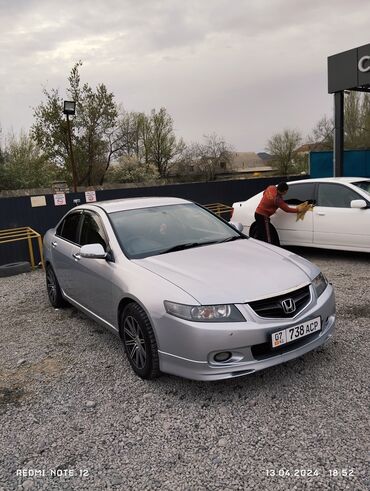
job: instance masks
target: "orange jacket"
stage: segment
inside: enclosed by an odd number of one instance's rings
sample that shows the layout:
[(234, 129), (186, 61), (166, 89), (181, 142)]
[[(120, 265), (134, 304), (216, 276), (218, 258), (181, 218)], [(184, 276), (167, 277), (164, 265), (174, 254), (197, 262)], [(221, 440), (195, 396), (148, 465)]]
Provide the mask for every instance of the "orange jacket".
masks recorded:
[(288, 206), (285, 202), (282, 197), (278, 192), (277, 187), (273, 185), (267, 187), (263, 194), (263, 196), (256, 210), (256, 213), (262, 215), (269, 217), (275, 213), (278, 208), (280, 208), (286, 212), (291, 213), (297, 213), (297, 208)]

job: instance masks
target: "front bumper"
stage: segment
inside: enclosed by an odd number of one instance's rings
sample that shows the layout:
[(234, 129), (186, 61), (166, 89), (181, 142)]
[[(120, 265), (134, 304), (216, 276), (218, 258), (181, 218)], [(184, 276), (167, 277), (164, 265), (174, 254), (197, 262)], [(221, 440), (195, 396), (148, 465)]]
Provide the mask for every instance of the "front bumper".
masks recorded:
[[(160, 366), (161, 371), (168, 373), (195, 380), (217, 380), (242, 376), (294, 359), (325, 344), (333, 335), (335, 327), (335, 298), (332, 286), (328, 285), (325, 291), (317, 300), (311, 291), (311, 301), (297, 317), (290, 319), (261, 319), (246, 305), (238, 305), (239, 309), (246, 315), (247, 321), (238, 323), (203, 323), (186, 321), (169, 315), (164, 315), (156, 325), (156, 329), (159, 348)], [(276, 351), (268, 349), (271, 333), (309, 320), (319, 316), (322, 320), (322, 329), (318, 332), (311, 334)], [(236, 355), (229, 361), (221, 363), (216, 363), (213, 358), (213, 353), (221, 351), (229, 351)]]

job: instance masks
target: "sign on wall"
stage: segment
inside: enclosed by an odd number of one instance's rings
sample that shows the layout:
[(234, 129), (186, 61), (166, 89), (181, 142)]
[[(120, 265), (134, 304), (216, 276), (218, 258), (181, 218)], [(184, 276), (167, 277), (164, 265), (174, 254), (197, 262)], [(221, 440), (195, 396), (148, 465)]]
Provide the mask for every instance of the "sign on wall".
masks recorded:
[(32, 196), (31, 199), (31, 207), (41, 207), (46, 206), (46, 200), (45, 196)]
[(95, 202), (97, 201), (96, 196), (96, 192), (94, 191), (86, 191), (85, 194), (85, 198), (87, 203), (91, 202)]
[(56, 193), (58, 194), (54, 194), (54, 202), (55, 206), (59, 206), (66, 205), (66, 197), (65, 193)]

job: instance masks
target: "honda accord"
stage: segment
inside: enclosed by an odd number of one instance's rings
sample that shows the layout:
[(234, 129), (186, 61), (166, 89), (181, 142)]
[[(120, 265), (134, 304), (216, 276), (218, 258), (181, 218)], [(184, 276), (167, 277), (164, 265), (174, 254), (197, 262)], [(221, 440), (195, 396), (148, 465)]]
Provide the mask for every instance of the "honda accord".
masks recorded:
[(71, 304), (118, 335), (121, 339), (131, 367), (141, 378), (155, 378), (162, 372), (199, 380), (215, 380), (241, 376), (294, 359), (326, 343), (333, 334), (335, 322), (335, 302), (333, 289), (317, 266), (293, 253), (253, 239), (240, 232), (241, 224), (230, 224), (201, 206), (183, 199), (154, 197), (124, 199), (80, 205), (69, 211), (55, 227), (47, 232), (44, 239), (47, 291), (51, 305), (58, 308)]

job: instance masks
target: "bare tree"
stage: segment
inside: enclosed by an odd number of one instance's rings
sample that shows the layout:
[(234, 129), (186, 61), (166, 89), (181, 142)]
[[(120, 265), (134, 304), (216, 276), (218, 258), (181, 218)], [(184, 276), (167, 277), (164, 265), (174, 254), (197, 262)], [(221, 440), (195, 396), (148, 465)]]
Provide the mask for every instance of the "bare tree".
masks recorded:
[(200, 174), (205, 176), (207, 180), (214, 180), (218, 170), (226, 171), (231, 162), (233, 149), (231, 145), (226, 142), (224, 138), (219, 136), (215, 133), (208, 135), (204, 135), (204, 141), (200, 143), (193, 143), (188, 146), (185, 155), (186, 161), (195, 168)]
[(289, 174), (289, 172), (294, 164), (294, 160), (296, 156), (296, 151), (301, 143), (302, 139), (301, 135), (297, 130), (287, 129), (281, 133), (273, 135), (268, 141), (266, 149), (273, 157), (273, 162), (281, 175), (285, 176)]
[[(354, 148), (370, 148), (370, 95), (366, 93), (362, 94), (358, 92), (352, 91), (345, 95), (344, 104), (344, 132), (345, 148), (349, 149)], [(334, 126), (333, 118), (327, 118), (325, 115), (316, 125), (313, 129), (311, 134), (308, 138), (309, 143), (317, 145), (317, 150), (333, 150)]]
[(312, 145), (312, 150), (333, 150), (334, 126), (333, 120), (328, 118), (325, 115), (316, 125), (312, 130), (312, 134), (308, 138), (308, 142)]

